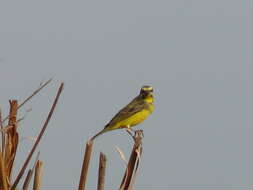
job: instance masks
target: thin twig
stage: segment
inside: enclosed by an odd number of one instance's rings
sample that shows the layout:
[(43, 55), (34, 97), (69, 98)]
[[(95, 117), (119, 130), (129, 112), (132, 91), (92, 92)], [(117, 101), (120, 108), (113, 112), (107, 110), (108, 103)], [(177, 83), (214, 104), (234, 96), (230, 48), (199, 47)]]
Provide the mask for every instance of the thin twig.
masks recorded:
[(28, 136), (26, 137), (22, 137), (20, 140), (20, 142), (25, 140), (29, 140), (35, 142), (37, 139), (37, 137)]
[(30, 152), (22, 168), (18, 174), (17, 178), (16, 179), (11, 188), (11, 190), (14, 190), (19, 182), (24, 173), (31, 158), (43, 135), (45, 131), (52, 116), (56, 106), (59, 98), (62, 92), (64, 86), (64, 82), (63, 84), (62, 82), (59, 88), (55, 99), (49, 113), (41, 131), (40, 132), (37, 139)]
[(87, 177), (89, 166), (89, 164), (91, 156), (93, 144), (93, 143), (94, 142), (89, 140), (86, 144), (86, 146), (83, 162), (80, 178), (79, 185), (79, 190), (85, 190), (86, 180), (87, 182)]
[(105, 183), (105, 179), (106, 163), (106, 155), (101, 152), (100, 155), (99, 168), (98, 183), (97, 190), (104, 190)]
[(44, 83), (40, 84), (40, 85), (38, 89), (36, 90), (27, 98), (18, 106), (18, 110), (20, 108), (26, 103), (34, 96), (41, 90), (50, 83), (53, 79), (51, 77), (50, 79), (43, 84)]
[(26, 118), (27, 114), (31, 111), (33, 110), (31, 109), (27, 109), (29, 110), (26, 110), (25, 114), (20, 118), (17, 120), (17, 123), (19, 123)]
[[(18, 110), (20, 108), (32, 98), (38, 93), (46, 86), (53, 80), (52, 78), (50, 79), (43, 84), (40, 85), (38, 89), (37, 89), (28, 97), (18, 106)], [(6, 117), (2, 120), (2, 124), (3, 123), (10, 117), (8, 116)]]

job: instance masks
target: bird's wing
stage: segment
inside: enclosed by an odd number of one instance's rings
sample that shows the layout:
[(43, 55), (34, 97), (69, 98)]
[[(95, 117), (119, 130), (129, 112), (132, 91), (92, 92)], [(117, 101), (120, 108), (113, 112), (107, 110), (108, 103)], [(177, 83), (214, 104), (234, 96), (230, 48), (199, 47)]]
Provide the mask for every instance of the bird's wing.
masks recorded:
[(127, 118), (144, 109), (147, 107), (146, 103), (141, 100), (137, 97), (136, 98), (131, 101), (131, 102), (118, 112), (106, 126), (106, 127), (109, 126), (113, 125), (121, 121), (122, 121)]

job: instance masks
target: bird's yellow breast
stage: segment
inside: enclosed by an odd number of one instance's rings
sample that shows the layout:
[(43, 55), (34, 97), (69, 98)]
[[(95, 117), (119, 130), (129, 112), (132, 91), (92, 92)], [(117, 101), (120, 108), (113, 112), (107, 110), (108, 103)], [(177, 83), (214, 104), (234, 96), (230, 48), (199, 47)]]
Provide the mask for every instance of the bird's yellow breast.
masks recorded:
[(118, 126), (120, 126), (124, 127), (129, 126), (131, 127), (136, 125), (140, 123), (146, 119), (150, 114), (150, 111), (149, 111), (145, 109), (141, 111), (140, 111), (126, 119), (118, 123)]
[(136, 125), (137, 125), (143, 121), (152, 113), (153, 109), (153, 105), (148, 108), (150, 109), (144, 109), (139, 112), (138, 112), (122, 121), (121, 121), (117, 123), (117, 127), (121, 128), (122, 127), (128, 127), (126, 126), (132, 127)]

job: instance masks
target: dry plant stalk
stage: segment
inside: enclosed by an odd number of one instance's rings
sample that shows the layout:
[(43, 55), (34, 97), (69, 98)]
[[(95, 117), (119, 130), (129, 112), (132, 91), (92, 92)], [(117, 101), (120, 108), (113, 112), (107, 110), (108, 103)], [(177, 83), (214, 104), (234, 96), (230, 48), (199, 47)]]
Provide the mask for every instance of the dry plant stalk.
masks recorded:
[(6, 170), (8, 183), (9, 182), (11, 182), (11, 177), (13, 165), (16, 153), (17, 147), (18, 147), (19, 137), (17, 131), (17, 114), (18, 104), (17, 100), (11, 100), (9, 101), (10, 105), (9, 117), (8, 126), (12, 127), (11, 128), (11, 129), (7, 131), (5, 141), (6, 139), (5, 145), (5, 149), (4, 147), (5, 152), (4, 157), (5, 162), (4, 162)]
[(43, 162), (39, 160), (38, 159), (35, 169), (35, 174), (34, 179), (33, 190), (41, 190), (42, 179), (43, 169)]
[(7, 180), (6, 173), (6, 172), (3, 159), (2, 155), (2, 151), (0, 151), (0, 189), (3, 190), (8, 190)]
[(105, 183), (105, 179), (106, 163), (106, 155), (101, 152), (100, 155), (99, 164), (99, 168), (98, 183), (97, 190), (104, 190)]
[(62, 82), (59, 88), (56, 96), (52, 106), (46, 120), (37, 138), (31, 150), (28, 155), (26, 160), (16, 178), (16, 179), (13, 184), (11, 188), (11, 190), (15, 190), (16, 187), (24, 173), (32, 156), (36, 149), (45, 131), (52, 116), (58, 101), (63, 89), (64, 85)]
[[(4, 130), (2, 119), (2, 113), (0, 108), (0, 125), (1, 133), (2, 143), (1, 141), (2, 147), (2, 153), (4, 154), (5, 143), (5, 134), (3, 130)], [(3, 154), (3, 158), (4, 156)]]
[(139, 130), (138, 132), (137, 130), (134, 137), (135, 143), (132, 150), (131, 156), (130, 156), (126, 170), (120, 186), (120, 190), (132, 190), (138, 168), (141, 154), (142, 154), (142, 130)]
[(29, 186), (32, 176), (33, 172), (32, 169), (29, 169), (28, 173), (27, 174), (26, 178), (23, 185), (23, 190), (27, 190)]
[(39, 158), (40, 152), (38, 152), (36, 159), (34, 163), (34, 164), (33, 168), (29, 170), (25, 179), (23, 186), (23, 190), (27, 190), (29, 186), (33, 173), (37, 164)]
[(86, 189), (85, 188), (89, 166), (90, 158), (91, 160), (91, 155), (93, 147), (93, 141), (89, 140), (88, 140), (86, 144), (86, 146), (83, 162), (80, 178), (79, 184), (79, 188), (77, 189), (82, 190)]
[[(10, 100), (10, 108), (8, 116), (3, 119), (1, 111), (0, 109), (0, 127), (1, 135), (0, 158), (0, 190), (10, 190), (10, 189), (14, 190), (19, 182), (27, 166), (29, 161), (39, 142), (53, 113), (58, 100), (63, 88), (63, 82), (58, 91), (57, 95), (55, 99), (52, 107), (45, 122), (36, 142), (35, 143), (26, 160), (21, 170), (18, 175), (13, 184), (11, 178), (15, 159), (19, 141), (19, 136), (17, 130), (17, 125), (19, 121), (23, 120), (25, 116), (20, 119), (17, 119), (17, 113), (18, 109), (22, 107), (26, 103), (29, 101), (37, 94), (46, 86), (53, 80), (50, 79), (44, 83), (40, 84), (39, 88), (38, 88), (27, 98), (26, 98), (19, 106), (17, 100)], [(23, 188), (25, 190), (28, 188), (29, 178), (31, 178), (34, 168), (29, 171)], [(5, 125), (6, 120), (9, 122)], [(39, 180), (37, 184), (41, 184)], [(38, 157), (36, 161), (37, 164)]]

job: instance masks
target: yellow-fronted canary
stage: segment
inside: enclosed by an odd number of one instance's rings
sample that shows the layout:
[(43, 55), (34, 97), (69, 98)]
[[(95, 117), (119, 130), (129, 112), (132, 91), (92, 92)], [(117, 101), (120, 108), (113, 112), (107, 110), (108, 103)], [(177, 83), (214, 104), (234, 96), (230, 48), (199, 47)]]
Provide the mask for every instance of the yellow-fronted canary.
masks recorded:
[(124, 128), (129, 129), (132, 127), (137, 125), (143, 121), (153, 112), (154, 108), (154, 103), (153, 105), (154, 100), (153, 93), (153, 88), (150, 86), (143, 86), (140, 91), (139, 95), (135, 98), (127, 105), (116, 114), (111, 120), (104, 128), (103, 130), (102, 130), (91, 138), (91, 140), (93, 140), (98, 136), (108, 131)]

